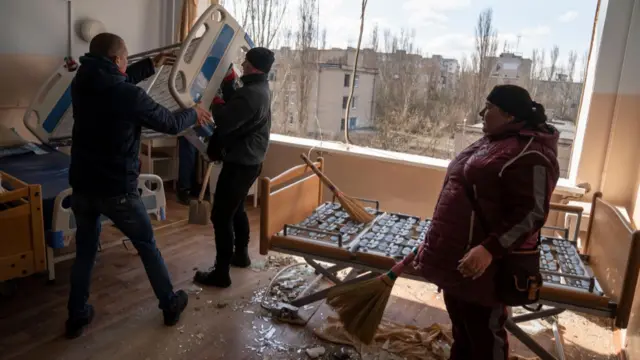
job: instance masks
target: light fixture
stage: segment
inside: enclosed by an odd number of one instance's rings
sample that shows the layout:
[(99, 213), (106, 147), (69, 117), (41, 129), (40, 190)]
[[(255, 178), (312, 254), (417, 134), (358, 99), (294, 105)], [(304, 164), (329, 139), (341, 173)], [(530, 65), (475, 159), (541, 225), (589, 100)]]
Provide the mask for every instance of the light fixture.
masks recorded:
[(105, 27), (103, 23), (97, 20), (91, 19), (87, 19), (82, 22), (79, 29), (79, 35), (84, 41), (89, 42), (97, 35), (105, 31)]

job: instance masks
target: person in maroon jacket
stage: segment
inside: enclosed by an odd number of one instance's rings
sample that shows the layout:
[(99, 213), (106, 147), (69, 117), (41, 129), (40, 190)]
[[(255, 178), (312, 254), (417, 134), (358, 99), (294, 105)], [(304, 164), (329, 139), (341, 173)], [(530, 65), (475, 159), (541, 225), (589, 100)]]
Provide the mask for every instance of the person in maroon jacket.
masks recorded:
[[(507, 359), (509, 351), (506, 331), (504, 325), (508, 315), (506, 306), (500, 302), (494, 279), (497, 271), (496, 260), (510, 256), (512, 250), (536, 249), (538, 234), (548, 215), (551, 197), (559, 176), (557, 153), (558, 131), (547, 123), (544, 107), (533, 101), (526, 89), (513, 85), (501, 85), (495, 87), (488, 96), (485, 107), (481, 112), (484, 136), (461, 152), (449, 165), (442, 190), (436, 205), (431, 225), (416, 261), (416, 266), (427, 280), (437, 285), (444, 293), (444, 299), (452, 324), (454, 342), (451, 351), (451, 360)], [(479, 215), (475, 213), (472, 201), (476, 203)]]

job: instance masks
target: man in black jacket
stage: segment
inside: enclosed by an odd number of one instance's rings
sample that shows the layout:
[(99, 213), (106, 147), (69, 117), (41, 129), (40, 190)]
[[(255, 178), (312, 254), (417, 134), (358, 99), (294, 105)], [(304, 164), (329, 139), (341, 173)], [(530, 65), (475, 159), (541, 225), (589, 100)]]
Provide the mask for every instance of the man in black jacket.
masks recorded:
[(74, 120), (69, 181), (72, 188), (72, 208), (77, 225), (76, 240), (76, 257), (71, 273), (71, 287), (68, 305), (69, 317), (66, 323), (66, 337), (73, 338), (79, 336), (91, 321), (95, 310), (88, 303), (91, 272), (94, 264), (99, 240), (101, 215), (107, 216), (131, 241), (138, 251), (164, 316), (164, 323), (169, 326), (176, 324), (188, 301), (187, 294), (183, 291), (174, 292), (168, 270), (156, 245), (149, 217), (137, 191), (137, 182), (140, 167), (139, 156), (141, 130), (143, 126), (166, 134), (177, 134), (195, 123), (204, 124), (212, 119), (210, 113), (198, 107), (171, 112), (151, 99), (144, 90), (135, 84), (154, 74), (155, 68), (165, 63), (170, 57), (160, 55), (153, 59), (148, 58), (127, 67), (127, 51), (124, 41), (116, 35), (102, 32), (91, 40), (89, 53), (79, 59), (81, 64), (72, 83), (71, 91)]
[(209, 271), (197, 271), (193, 280), (199, 283), (223, 288), (232, 285), (229, 273), (230, 265), (247, 268), (251, 263), (248, 254), (248, 247), (250, 231), (248, 218), (244, 208), (244, 203), (250, 188), (259, 175), (268, 146), (271, 126), (271, 96), (267, 76), (274, 61), (274, 53), (266, 48), (258, 47), (248, 51), (242, 65), (243, 73), (241, 81), (244, 85), (234, 91), (232, 86), (228, 86), (228, 81), (233, 79), (234, 72), (231, 70), (222, 86), (224, 99), (214, 100), (213, 115), (216, 125), (216, 129), (209, 143), (209, 158), (222, 160), (223, 165), (217, 182), (211, 218), (214, 228), (217, 254), (215, 264)]

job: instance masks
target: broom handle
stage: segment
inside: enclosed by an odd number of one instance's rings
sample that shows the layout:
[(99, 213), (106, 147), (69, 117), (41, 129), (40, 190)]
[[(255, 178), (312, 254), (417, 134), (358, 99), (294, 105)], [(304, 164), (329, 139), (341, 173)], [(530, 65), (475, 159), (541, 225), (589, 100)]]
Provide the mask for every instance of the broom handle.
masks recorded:
[(210, 162), (208, 165), (205, 176), (202, 186), (199, 196), (198, 201), (201, 202), (203, 201), (205, 192), (207, 187), (209, 184), (209, 180), (213, 165), (213, 162)]
[(322, 172), (318, 169), (308, 157), (303, 153), (301, 157), (309, 167), (313, 170), (315, 174), (319, 176), (319, 177), (332, 192), (336, 193), (336, 194), (340, 192), (336, 185)]
[(414, 259), (418, 252), (419, 247), (415, 247), (403, 260), (394, 265), (392, 269), (388, 271), (386, 275), (393, 280), (397, 279), (404, 271), (407, 265), (411, 263)]

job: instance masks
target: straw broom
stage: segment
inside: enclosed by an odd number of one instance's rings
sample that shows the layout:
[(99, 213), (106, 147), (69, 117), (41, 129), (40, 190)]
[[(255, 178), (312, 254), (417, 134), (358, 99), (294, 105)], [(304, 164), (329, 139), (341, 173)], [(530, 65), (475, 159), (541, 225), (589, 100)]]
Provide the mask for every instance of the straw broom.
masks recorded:
[(347, 285), (334, 287), (328, 292), (327, 302), (337, 313), (346, 331), (366, 345), (371, 343), (380, 324), (394, 284), (396, 280), (404, 271), (407, 265), (413, 261), (418, 252), (417, 246), (412, 252), (385, 274), (369, 280)]
[(305, 162), (318, 176), (324, 183), (335, 195), (344, 210), (347, 212), (351, 219), (361, 223), (368, 223), (374, 220), (375, 216), (366, 211), (362, 205), (356, 200), (341, 192), (333, 182), (317, 168), (305, 154), (301, 154), (301, 157)]

